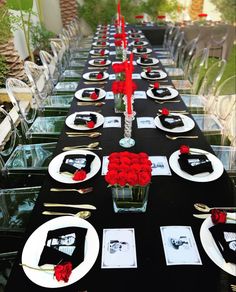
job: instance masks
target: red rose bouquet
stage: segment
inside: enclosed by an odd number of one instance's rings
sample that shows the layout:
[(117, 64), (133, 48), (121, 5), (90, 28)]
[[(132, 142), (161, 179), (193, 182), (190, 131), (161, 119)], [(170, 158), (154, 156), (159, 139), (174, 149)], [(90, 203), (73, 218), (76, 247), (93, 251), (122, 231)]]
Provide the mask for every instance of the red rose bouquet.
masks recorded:
[(146, 209), (148, 189), (151, 181), (151, 173), (152, 169), (151, 166), (152, 164), (147, 154), (142, 152), (140, 153), (134, 153), (126, 151), (122, 152), (115, 152), (110, 154), (108, 158), (109, 161), (108, 166), (108, 170), (105, 176), (105, 179), (108, 184), (108, 187), (112, 187), (113, 200), (114, 204), (114, 210), (117, 211), (121, 209), (125, 211), (144, 212)]

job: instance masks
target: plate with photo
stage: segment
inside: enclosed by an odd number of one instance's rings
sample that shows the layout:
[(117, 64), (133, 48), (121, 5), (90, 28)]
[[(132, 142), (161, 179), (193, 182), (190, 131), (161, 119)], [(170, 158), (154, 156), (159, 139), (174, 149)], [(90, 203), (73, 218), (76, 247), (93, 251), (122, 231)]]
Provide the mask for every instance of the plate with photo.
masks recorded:
[(100, 67), (107, 66), (111, 64), (111, 61), (106, 59), (100, 58), (102, 59), (90, 60), (88, 61), (89, 65), (96, 67)]
[[(95, 76), (99, 74), (101, 72), (97, 71), (91, 71), (93, 72), (88, 72), (83, 74), (83, 78), (86, 80), (91, 81), (99, 81), (97, 82), (102, 81), (108, 79), (109, 75), (107, 72), (103, 72), (103, 76), (100, 78), (96, 78)], [(94, 73), (94, 77), (90, 77), (92, 76), (91, 75), (93, 76)]]
[[(166, 88), (163, 87), (164, 90), (168, 89), (167, 90), (169, 91), (170, 95), (162, 96), (164, 97), (159, 97), (154, 95), (151, 88), (147, 90), (147, 96), (153, 99), (160, 100), (169, 100), (174, 98), (178, 96), (179, 94), (177, 90), (173, 88), (170, 87)], [(157, 88), (160, 90), (163, 88), (161, 87)]]
[[(75, 92), (75, 96), (78, 100), (85, 101), (92, 101), (96, 102), (98, 100), (103, 99), (106, 95), (106, 91), (100, 88), (90, 87), (88, 88), (84, 88), (79, 90)], [(98, 98), (91, 98), (90, 95), (95, 92), (95, 93), (98, 92), (97, 97)], [(83, 96), (83, 94), (85, 95), (87, 96)]]
[[(158, 80), (165, 79), (167, 77), (167, 73), (161, 70), (151, 70), (150, 75), (154, 74), (153, 75), (153, 77), (147, 76), (146, 72), (141, 72), (141, 74), (140, 74), (142, 78), (150, 80)], [(160, 74), (156, 74), (156, 75), (155, 77), (155, 73), (158, 73)]]

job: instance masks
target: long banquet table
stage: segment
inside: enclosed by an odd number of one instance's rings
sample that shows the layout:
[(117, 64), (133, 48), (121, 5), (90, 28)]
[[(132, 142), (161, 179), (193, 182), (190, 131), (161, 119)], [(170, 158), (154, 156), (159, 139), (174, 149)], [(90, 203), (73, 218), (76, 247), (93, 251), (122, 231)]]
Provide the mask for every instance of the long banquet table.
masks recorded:
[[(95, 191), (86, 195), (81, 195), (73, 193), (50, 193), (50, 187), (72, 187), (56, 181), (48, 174), (46, 178), (27, 227), (24, 238), (6, 288), (6, 292), (21, 291), (47, 291), (51, 288), (44, 288), (35, 284), (28, 279), (20, 265), (22, 252), (25, 243), (34, 230), (53, 217), (41, 215), (45, 209), (43, 202), (51, 202), (77, 204), (87, 203), (95, 205), (97, 208), (87, 220), (92, 224), (98, 233), (100, 244), (99, 254), (95, 263), (89, 272), (78, 281), (71, 285), (58, 289), (59, 291), (118, 292), (160, 291), (203, 292), (225, 292), (230, 290), (230, 284), (236, 284), (235, 277), (227, 273), (216, 265), (207, 255), (202, 245), (199, 234), (203, 219), (193, 218), (193, 213), (197, 213), (192, 204), (198, 202), (205, 203), (210, 206), (230, 206), (235, 204), (234, 192), (232, 182), (225, 171), (217, 180), (205, 183), (189, 181), (180, 177), (171, 170), (172, 176), (152, 176), (146, 213), (114, 213), (112, 203), (111, 191), (108, 187), (100, 171), (90, 180), (71, 186), (77, 188), (93, 186)], [(197, 125), (187, 134), (192, 135), (198, 135), (199, 139), (178, 139), (173, 141), (166, 138), (165, 132), (156, 128), (144, 129), (138, 129), (136, 120), (133, 121), (132, 137), (136, 142), (134, 147), (127, 149), (121, 147), (118, 142), (124, 135), (123, 123), (123, 114), (114, 114), (113, 100), (106, 100), (106, 104), (101, 107), (85, 106), (79, 108), (75, 97), (68, 112), (68, 116), (76, 111), (92, 110), (101, 110), (102, 116), (122, 116), (122, 128), (99, 128), (94, 131), (99, 130), (102, 134), (98, 139), (80, 138), (68, 138), (64, 131), (72, 131), (65, 125), (57, 145), (55, 156), (62, 152), (63, 146), (87, 144), (98, 140), (103, 151), (94, 151), (101, 159), (113, 152), (126, 151), (131, 151), (135, 153), (144, 152), (151, 156), (166, 156), (167, 158), (183, 144), (187, 144), (191, 147), (203, 149), (213, 153), (212, 149), (201, 132)], [(137, 268), (101, 269), (101, 257), (103, 233), (103, 228), (134, 228), (137, 257)], [(160, 230), (160, 226), (167, 226), (170, 225), (191, 226), (203, 265), (176, 265), (170, 266), (166, 265)], [(150, 98), (134, 100), (134, 108), (136, 112), (136, 117), (156, 117), (158, 110), (165, 106), (175, 110), (182, 110), (186, 108), (179, 95), (181, 102), (162, 105), (156, 103)], [(148, 81), (143, 79), (133, 80), (138, 86), (137, 90), (144, 91), (148, 90)], [(65, 208), (59, 208), (54, 210), (76, 213), (76, 209)], [(112, 79), (105, 84), (105, 91), (111, 91)], [(134, 73), (140, 73), (143, 69), (138, 65), (134, 65)], [(79, 84), (78, 89), (88, 87), (82, 79)], [(86, 64), (84, 72), (93, 71), (88, 69), (91, 65)], [(115, 62), (115, 56), (110, 54), (109, 59)], [(111, 64), (107, 72), (113, 74)], [(171, 84), (171, 80), (162, 84), (164, 85)], [(114, 51), (115, 47), (111, 45), (110, 50)], [(160, 62), (159, 67), (164, 70)]]

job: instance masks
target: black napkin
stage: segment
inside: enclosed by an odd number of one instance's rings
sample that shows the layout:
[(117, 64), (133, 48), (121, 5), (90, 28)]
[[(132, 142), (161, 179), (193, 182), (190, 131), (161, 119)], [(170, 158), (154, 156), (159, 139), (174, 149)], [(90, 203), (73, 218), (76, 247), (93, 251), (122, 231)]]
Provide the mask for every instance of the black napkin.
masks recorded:
[(100, 49), (94, 49), (94, 53), (96, 54), (100, 54), (102, 50)]
[(160, 77), (160, 73), (158, 72), (146, 72), (146, 76), (150, 78), (159, 78)]
[(147, 52), (147, 48), (137, 48), (137, 52), (140, 53), (146, 53)]
[(38, 266), (41, 266), (45, 264), (51, 264), (56, 265), (68, 261), (72, 263), (73, 268), (79, 265), (84, 259), (84, 249), (85, 239), (87, 232), (87, 228), (75, 227), (67, 227), (48, 231), (48, 232), (45, 244), (39, 260)]
[(142, 36), (140, 34), (136, 33), (132, 33), (131, 36), (133, 38), (140, 38)]
[(211, 162), (206, 155), (202, 154), (180, 154), (179, 157), (178, 161), (181, 169), (186, 172), (192, 175), (193, 175), (206, 172), (212, 173), (213, 171), (212, 163)]
[(90, 97), (92, 93), (94, 93), (95, 92), (98, 97), (99, 95), (100, 90), (97, 88), (94, 89), (85, 89), (82, 93), (82, 97)]
[(211, 233), (215, 241), (217, 246), (226, 262), (230, 262), (236, 264), (236, 224), (230, 223), (232, 224), (228, 223), (224, 224), (225, 223), (220, 223), (208, 228)]
[[(94, 60), (94, 64), (97, 65), (102, 65), (102, 63), (100, 62), (105, 61), (106, 64), (106, 59), (100, 59), (98, 60)], [(104, 63), (104, 65), (105, 65), (105, 64)]]
[(178, 116), (170, 114), (171, 115), (160, 115), (159, 118), (162, 125), (166, 128), (171, 129), (175, 129), (173, 128), (184, 126), (184, 124), (180, 116)]
[(97, 41), (97, 45), (106, 45), (106, 42), (104, 41)]
[(76, 114), (74, 122), (75, 125), (86, 125), (87, 123), (88, 122), (93, 121), (96, 125), (97, 120), (97, 116), (94, 114), (91, 113), (87, 114)]
[(94, 155), (89, 154), (85, 155), (81, 154), (72, 154), (68, 155), (65, 155), (65, 156), (59, 170), (59, 172), (68, 172), (73, 174), (78, 170), (83, 170), (87, 173), (89, 173), (91, 168), (91, 164), (95, 157)]
[(99, 74), (101, 74), (103, 79), (104, 75), (104, 72), (100, 71), (100, 72), (93, 73), (89, 73), (89, 78), (92, 79), (98, 79), (97, 76)]
[(154, 61), (150, 58), (147, 58), (141, 57), (141, 63), (146, 64), (152, 64), (153, 62)]
[(141, 41), (135, 41), (134, 44), (138, 46), (141, 45), (143, 45), (143, 42)]
[(171, 93), (168, 88), (162, 88), (158, 89), (155, 88), (151, 89), (151, 90), (154, 96), (159, 97), (163, 97), (172, 95), (171, 94)]

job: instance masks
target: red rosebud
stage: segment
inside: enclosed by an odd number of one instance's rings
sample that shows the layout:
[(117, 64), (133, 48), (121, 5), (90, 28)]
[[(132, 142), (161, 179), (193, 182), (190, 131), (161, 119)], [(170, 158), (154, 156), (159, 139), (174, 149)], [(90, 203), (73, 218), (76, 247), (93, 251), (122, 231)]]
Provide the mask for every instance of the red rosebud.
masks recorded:
[(144, 47), (140, 45), (141, 46), (137, 46), (138, 49), (142, 49)]
[(149, 157), (147, 153), (143, 152), (141, 152), (138, 154), (139, 158), (147, 158), (148, 160), (148, 156)]
[(132, 164), (131, 163), (131, 160), (127, 157), (121, 157), (120, 162), (121, 160), (121, 163), (128, 165)]
[(117, 184), (118, 182), (117, 178), (118, 176), (118, 172), (115, 170), (109, 170), (105, 176), (105, 179), (108, 184), (113, 185)]
[(185, 145), (181, 145), (180, 148), (180, 153), (183, 154), (189, 154), (190, 150), (189, 146)]
[(59, 264), (54, 267), (54, 276), (56, 277), (57, 281), (61, 281), (68, 282), (70, 276), (72, 272), (72, 263), (70, 262), (64, 262), (66, 263)]
[(147, 59), (148, 59), (148, 55), (146, 54), (144, 54), (143, 53), (142, 58)]
[(136, 40), (135, 38), (135, 42), (139, 42), (140, 40), (138, 37)]
[(117, 159), (119, 159), (120, 155), (120, 153), (118, 152), (114, 152), (110, 154), (108, 158), (110, 160), (114, 158)]
[(101, 56), (104, 56), (105, 54), (105, 50), (101, 50), (100, 53)]
[(101, 60), (100, 63), (101, 64), (103, 65), (106, 64), (106, 60)]
[(90, 128), (94, 128), (95, 124), (93, 121), (90, 121), (86, 123), (87, 127)]
[(120, 40), (115, 40), (115, 46), (122, 46), (122, 41)]
[(148, 67), (146, 70), (147, 73), (150, 73), (152, 71), (151, 67)]
[(163, 116), (164, 115), (166, 116), (169, 115), (169, 110), (167, 108), (163, 108), (161, 112)]
[(151, 179), (151, 176), (149, 172), (148, 172), (143, 171), (138, 174), (138, 179), (139, 185), (144, 186), (145, 186), (150, 183)]
[(213, 224), (224, 223), (226, 223), (227, 218), (226, 217), (227, 213), (218, 209), (212, 209), (211, 212), (211, 217)]
[(91, 99), (96, 100), (98, 97), (99, 96), (95, 93), (97, 92), (93, 92), (90, 96)]
[(118, 184), (122, 187), (124, 187), (126, 185), (127, 181), (127, 173), (122, 171), (122, 173), (121, 171), (118, 175)]
[(103, 78), (103, 74), (102, 73), (98, 73), (96, 76), (96, 79), (102, 79)]
[(84, 170), (77, 170), (74, 174), (73, 178), (71, 178), (75, 181), (81, 181), (85, 179), (87, 174), (86, 173)]
[(111, 171), (109, 170), (114, 170), (118, 171), (120, 167), (120, 164), (112, 162), (111, 161), (108, 165), (108, 170)]
[(138, 177), (136, 173), (132, 171), (131, 171), (127, 173), (127, 182), (130, 186), (134, 186), (138, 184)]
[(155, 88), (153, 89), (158, 89), (159, 87), (159, 83), (157, 82), (155, 82), (153, 86)]

